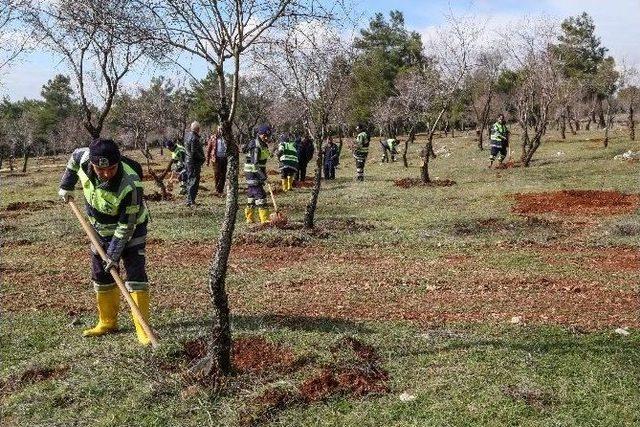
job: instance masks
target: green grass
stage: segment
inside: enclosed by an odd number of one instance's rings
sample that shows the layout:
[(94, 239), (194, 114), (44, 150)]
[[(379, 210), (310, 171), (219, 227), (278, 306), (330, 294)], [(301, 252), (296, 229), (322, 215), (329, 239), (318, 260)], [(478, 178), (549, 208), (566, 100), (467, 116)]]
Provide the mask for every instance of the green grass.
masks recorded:
[[(227, 284), (232, 305), (234, 336), (261, 336), (288, 349), (308, 362), (289, 373), (238, 374), (217, 391), (192, 386), (180, 373), (186, 368), (182, 343), (207, 334), (209, 309), (205, 278), (223, 210), (223, 201), (202, 191), (199, 208), (192, 212), (176, 202), (151, 202), (149, 273), (152, 283), (153, 324), (161, 336), (162, 347), (156, 352), (138, 347), (127, 312), (121, 311), (121, 333), (97, 339), (82, 339), (81, 330), (94, 322), (93, 295), (88, 282), (88, 250), (80, 228), (63, 204), (33, 211), (4, 211), (11, 202), (55, 200), (61, 170), (44, 165), (65, 163), (66, 159), (32, 159), (28, 175), (2, 176), (3, 316), (0, 326), (0, 415), (3, 425), (170, 426), (239, 425), (260, 394), (274, 386), (292, 390), (334, 359), (330, 347), (347, 335), (373, 345), (389, 375), (389, 394), (360, 397), (338, 395), (320, 403), (287, 405), (262, 423), (286, 426), (487, 426), (620, 426), (640, 425), (640, 337), (637, 319), (626, 318), (604, 301), (593, 301), (595, 326), (583, 324), (589, 313), (578, 313), (568, 305), (584, 303), (579, 296), (559, 293), (548, 313), (549, 321), (525, 317), (523, 324), (510, 324), (510, 317), (521, 314), (500, 305), (500, 293), (485, 299), (479, 285), (507, 279), (505, 292), (529, 298), (528, 290), (510, 289), (508, 279), (519, 278), (525, 283), (579, 283), (588, 290), (601, 288), (606, 299), (619, 298), (617, 292), (638, 291), (640, 271), (603, 264), (604, 251), (639, 247), (640, 219), (636, 212), (624, 215), (583, 218), (539, 215), (532, 221), (511, 212), (512, 194), (570, 189), (608, 189), (637, 194), (638, 165), (612, 159), (628, 149), (640, 151), (640, 145), (617, 133), (606, 150), (593, 145), (597, 134), (582, 133), (570, 140), (545, 142), (530, 169), (487, 170), (487, 152), (477, 152), (470, 136), (436, 141), (436, 149), (446, 145), (452, 154), (432, 161), (432, 177), (457, 181), (451, 188), (395, 188), (393, 179), (420, 176), (415, 146), (411, 148), (409, 170), (400, 163), (380, 164), (375, 142), (363, 184), (353, 182), (353, 162), (345, 151), (336, 182), (323, 183), (316, 219), (325, 236), (312, 236), (298, 230), (256, 230), (244, 224), (239, 212), (236, 237), (256, 239), (255, 252), (261, 263), (251, 262), (251, 244), (232, 256)], [(277, 196), (279, 203), (292, 221), (301, 221), (310, 189)], [(26, 373), (49, 368), (61, 370), (50, 378), (30, 381)], [(399, 320), (414, 313), (436, 315), (430, 322)], [(270, 245), (284, 237), (300, 245), (288, 249)], [(631, 325), (629, 337), (613, 333), (616, 327)], [(347, 219), (367, 227), (353, 231), (345, 229)], [(211, 170), (206, 170), (204, 187), (213, 188)], [(400, 395), (406, 392), (416, 397), (414, 401), (401, 402)], [(154, 191), (153, 182), (145, 182), (147, 192)], [(438, 297), (444, 291), (455, 303)], [(619, 308), (629, 310), (624, 299)]]

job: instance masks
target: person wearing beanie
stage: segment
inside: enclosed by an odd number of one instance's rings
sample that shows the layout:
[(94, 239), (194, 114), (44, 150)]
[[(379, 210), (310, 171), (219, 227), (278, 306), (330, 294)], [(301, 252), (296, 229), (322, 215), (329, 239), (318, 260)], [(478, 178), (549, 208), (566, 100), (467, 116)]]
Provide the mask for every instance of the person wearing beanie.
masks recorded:
[[(98, 313), (98, 322), (96, 326), (83, 331), (83, 335), (89, 337), (102, 335), (116, 331), (118, 327), (117, 320), (120, 298), (119, 291), (110, 273), (111, 268), (119, 269), (119, 264), (122, 260), (127, 279), (125, 284), (145, 319), (149, 318), (149, 302), (148, 279), (145, 266), (145, 251), (148, 217), (148, 212), (143, 200), (142, 169), (140, 164), (121, 155), (118, 147), (112, 139), (96, 139), (88, 147), (76, 149), (70, 157), (60, 183), (59, 196), (67, 203), (73, 196), (75, 185), (80, 181), (86, 206), (86, 214), (108, 257), (107, 261), (103, 262), (96, 250), (92, 247), (92, 282), (96, 293)], [(138, 340), (142, 345), (147, 345), (151, 342), (134, 316), (134, 323)]]
[(189, 207), (194, 207), (198, 191), (202, 166), (205, 161), (204, 147), (201, 141), (200, 132), (200, 125), (196, 120), (190, 126), (191, 132), (186, 136), (184, 145), (185, 151), (186, 187), (187, 187), (186, 198), (186, 205)]
[(267, 196), (264, 188), (264, 184), (267, 180), (266, 163), (271, 154), (268, 145), (272, 132), (270, 126), (265, 124), (258, 127), (256, 138), (248, 143), (243, 149), (245, 156), (244, 172), (247, 183), (247, 204), (245, 208), (245, 218), (247, 223), (251, 223), (255, 222), (254, 210), (257, 208), (260, 223), (268, 223), (270, 214), (267, 204)]

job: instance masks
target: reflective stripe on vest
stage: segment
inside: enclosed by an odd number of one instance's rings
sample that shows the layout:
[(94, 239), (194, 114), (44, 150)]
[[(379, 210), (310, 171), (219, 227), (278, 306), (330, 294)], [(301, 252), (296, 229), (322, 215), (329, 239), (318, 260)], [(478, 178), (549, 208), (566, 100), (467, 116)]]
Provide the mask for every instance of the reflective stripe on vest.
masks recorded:
[(490, 139), (496, 141), (502, 141), (506, 140), (506, 126), (503, 125), (499, 123), (495, 123), (492, 128), (492, 133), (491, 131)]
[(298, 163), (297, 151), (294, 143), (288, 142), (281, 142), (279, 147), (282, 154), (280, 155), (279, 160), (283, 162), (291, 162)]
[[(120, 204), (126, 195), (132, 191), (142, 191), (143, 186), (138, 175), (130, 166), (123, 162), (119, 162), (122, 169), (122, 178), (117, 193), (95, 186), (81, 166), (77, 173), (83, 189), (83, 193), (87, 202), (92, 208), (101, 213), (111, 216), (120, 216), (119, 208)], [(147, 219), (148, 213), (145, 205), (139, 206), (134, 199), (135, 205), (127, 206), (125, 212), (127, 214), (137, 214), (137, 219), (136, 224), (140, 224)], [(106, 237), (114, 234), (118, 224), (104, 224), (98, 223), (95, 219), (90, 217), (89, 220), (99, 234)]]
[(187, 153), (186, 152), (183, 146), (179, 144), (176, 144), (176, 146), (171, 156), (172, 158), (172, 160), (179, 160), (180, 155), (181, 156), (183, 156)]
[(256, 172), (266, 169), (266, 164), (270, 154), (268, 147), (259, 145), (261, 146), (256, 146), (256, 149), (259, 149), (258, 161), (257, 165), (252, 163), (252, 152), (247, 153), (246, 160), (245, 158), (244, 172)]

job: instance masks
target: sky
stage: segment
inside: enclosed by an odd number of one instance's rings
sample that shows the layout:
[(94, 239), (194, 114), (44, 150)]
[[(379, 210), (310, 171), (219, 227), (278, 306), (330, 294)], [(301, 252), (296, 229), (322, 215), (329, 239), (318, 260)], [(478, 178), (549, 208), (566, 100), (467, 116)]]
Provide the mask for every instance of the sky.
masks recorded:
[[(355, 0), (357, 8), (362, 16), (362, 27), (366, 26), (369, 18), (379, 11), (386, 14), (394, 8), (403, 12), (408, 29), (416, 31), (427, 37), (444, 21), (444, 14), (451, 10), (457, 15), (470, 15), (477, 16), (479, 25), (488, 24), (488, 31), (528, 17), (545, 16), (559, 21), (566, 17), (578, 15), (585, 11), (593, 17), (597, 34), (619, 64), (623, 60), (628, 64), (640, 68), (640, 0), (519, 0), (465, 0), (461, 1), (429, 0)], [(18, 100), (24, 98), (39, 98), (42, 85), (58, 73), (69, 74), (62, 61), (43, 51), (36, 51), (24, 56), (1, 76), (0, 97), (7, 97), (12, 100)], [(146, 65), (126, 78), (125, 84), (128, 88), (146, 84), (152, 76), (163, 75), (172, 77), (172, 71), (155, 69), (153, 65)], [(192, 65), (192, 74), (197, 77), (205, 77), (206, 65), (196, 61)]]

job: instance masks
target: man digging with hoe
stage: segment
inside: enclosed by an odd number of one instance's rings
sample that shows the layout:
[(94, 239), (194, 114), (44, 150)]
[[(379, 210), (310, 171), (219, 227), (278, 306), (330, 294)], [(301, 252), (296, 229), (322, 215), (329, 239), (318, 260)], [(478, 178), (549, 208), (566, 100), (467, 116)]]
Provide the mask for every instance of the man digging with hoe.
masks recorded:
[[(141, 179), (142, 168), (137, 162), (121, 156), (118, 146), (111, 139), (95, 139), (89, 147), (75, 150), (70, 158), (60, 184), (59, 196), (70, 205), (92, 242), (92, 280), (97, 297), (98, 321), (95, 327), (83, 330), (83, 335), (88, 337), (99, 336), (116, 331), (121, 291), (131, 307), (137, 338), (141, 345), (158, 344), (147, 322), (149, 315), (149, 301), (148, 280), (145, 267), (145, 251), (148, 217), (148, 212), (143, 202), (143, 191)], [(83, 218), (73, 201), (73, 190), (79, 179), (86, 202), (86, 211), (91, 227)], [(127, 281), (123, 283), (118, 274), (120, 259), (126, 272)]]

